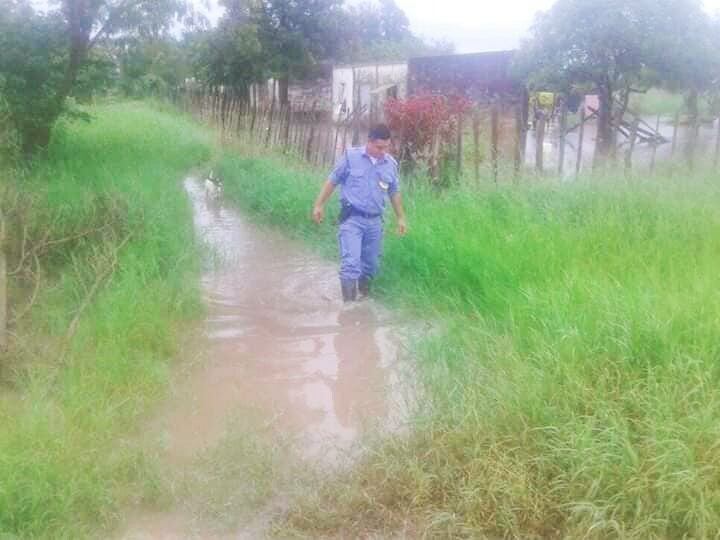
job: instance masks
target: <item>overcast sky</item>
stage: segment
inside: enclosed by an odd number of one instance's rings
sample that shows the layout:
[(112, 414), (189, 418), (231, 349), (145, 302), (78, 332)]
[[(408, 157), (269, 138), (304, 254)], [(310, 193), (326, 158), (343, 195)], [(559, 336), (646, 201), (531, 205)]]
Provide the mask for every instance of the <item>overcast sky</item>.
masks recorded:
[[(457, 52), (476, 52), (516, 48), (533, 21), (536, 12), (548, 9), (555, 1), (553, 0), (396, 0), (397, 4), (404, 10), (410, 19), (412, 30), (417, 34), (429, 39), (446, 39), (455, 43)], [(192, 0), (207, 13), (211, 21), (216, 21), (223, 12), (217, 6), (217, 0)], [(709, 12), (720, 12), (720, 0), (703, 0)], [(37, 6), (47, 5), (47, 0), (33, 0)], [(202, 7), (206, 3), (210, 6), (209, 11)], [(598, 0), (598, 5), (602, 6), (602, 0)]]
[[(430, 39), (447, 39), (455, 43), (457, 52), (461, 53), (511, 49), (516, 48), (532, 23), (537, 12), (546, 10), (554, 4), (553, 0), (397, 0), (397, 4), (404, 10), (410, 19), (412, 30), (417, 34)], [(720, 0), (703, 0), (709, 12), (720, 12)], [(217, 0), (205, 0), (212, 6), (210, 18), (215, 19), (222, 13), (217, 7)], [(602, 0), (598, 0), (598, 5), (602, 5)]]

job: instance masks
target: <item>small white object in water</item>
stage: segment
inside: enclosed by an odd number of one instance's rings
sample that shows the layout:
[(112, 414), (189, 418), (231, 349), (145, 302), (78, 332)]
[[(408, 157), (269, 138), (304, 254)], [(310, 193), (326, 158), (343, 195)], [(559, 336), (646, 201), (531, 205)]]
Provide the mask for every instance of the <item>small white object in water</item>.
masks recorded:
[(223, 188), (222, 179), (215, 177), (213, 171), (210, 171), (210, 173), (204, 182), (205, 195), (207, 199), (219, 200), (222, 195)]

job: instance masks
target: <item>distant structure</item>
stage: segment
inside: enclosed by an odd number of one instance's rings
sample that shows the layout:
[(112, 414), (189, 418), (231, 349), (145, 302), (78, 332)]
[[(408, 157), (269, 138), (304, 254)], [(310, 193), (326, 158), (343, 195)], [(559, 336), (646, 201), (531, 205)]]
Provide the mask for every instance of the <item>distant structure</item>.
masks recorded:
[(460, 54), (426, 57), (411, 58), (408, 63), (408, 92), (410, 96), (425, 93), (465, 96), (475, 102), (484, 102), (494, 97), (511, 98), (520, 98), (525, 95), (525, 86), (523, 82), (512, 77), (511, 70), (512, 62), (516, 51), (500, 51), (466, 54)]
[(390, 63), (374, 63), (336, 66), (333, 70), (332, 94), (333, 114), (333, 119), (338, 120), (358, 110), (361, 117), (372, 122), (382, 121), (385, 101), (390, 98), (405, 98), (407, 94), (407, 77), (408, 67), (406, 62), (392, 62)]
[[(516, 51), (500, 51), (412, 58), (406, 62), (382, 62), (342, 65), (320, 64), (302, 77), (290, 80), (288, 87), (288, 98), (293, 107), (308, 109), (312, 106), (316, 113), (337, 121), (353, 118), (365, 125), (384, 120), (384, 106), (388, 99), (395, 98), (405, 99), (409, 96), (425, 93), (464, 96), (476, 103), (486, 103), (492, 98), (500, 98), (504, 103), (518, 102), (527, 96), (524, 82), (513, 77), (510, 69)], [(270, 78), (266, 83), (253, 85), (250, 92), (251, 102), (260, 105), (279, 100), (279, 82)]]

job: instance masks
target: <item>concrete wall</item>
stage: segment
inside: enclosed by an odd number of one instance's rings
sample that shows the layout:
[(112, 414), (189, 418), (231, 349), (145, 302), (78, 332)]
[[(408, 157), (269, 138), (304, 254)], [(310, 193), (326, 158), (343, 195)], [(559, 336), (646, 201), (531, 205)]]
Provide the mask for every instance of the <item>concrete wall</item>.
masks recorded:
[(335, 120), (345, 116), (348, 112), (352, 113), (357, 103), (360, 108), (364, 106), (366, 110), (362, 117), (364, 121), (381, 121), (383, 117), (383, 107), (388, 94), (387, 90), (373, 92), (377, 89), (394, 85), (393, 91), (399, 99), (407, 96), (407, 63), (395, 63), (393, 64), (368, 64), (352, 66), (336, 66), (333, 71), (333, 85), (332, 94), (333, 116)]

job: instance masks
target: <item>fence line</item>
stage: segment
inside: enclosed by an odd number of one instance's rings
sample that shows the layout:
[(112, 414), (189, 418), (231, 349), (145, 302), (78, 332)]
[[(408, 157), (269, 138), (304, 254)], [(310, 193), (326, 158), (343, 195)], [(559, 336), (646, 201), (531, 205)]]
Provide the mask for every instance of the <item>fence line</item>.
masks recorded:
[[(488, 104), (474, 106), (471, 111), (458, 113), (454, 120), (457, 129), (452, 141), (443, 141), (437, 128), (432, 135), (428, 153), (423, 159), (432, 181), (439, 181), (448, 161), (454, 164), (456, 178), (469, 177), (479, 183), (484, 160), (482, 148), (487, 144), (490, 176), (496, 184), (500, 179), (501, 163), (512, 164), (516, 180), (523, 170), (534, 169), (536, 175), (543, 175), (550, 170), (559, 175), (578, 177), (590, 158), (586, 153), (587, 125), (592, 116), (586, 116), (584, 102), (579, 109), (579, 121), (568, 128), (568, 106), (561, 104), (557, 119), (539, 109), (533, 119), (534, 129), (529, 126), (527, 108), (521, 103), (495, 100)], [(212, 88), (201, 91), (189, 91), (181, 95), (183, 110), (217, 127), (224, 137), (236, 137), (267, 149), (277, 149), (286, 154), (294, 154), (315, 166), (328, 167), (354, 142), (362, 139), (366, 107), (344, 112), (335, 118), (316, 101), (282, 105), (275, 100), (263, 102), (235, 92)], [(658, 150), (664, 143), (670, 142), (669, 161), (675, 160), (681, 132), (688, 136), (682, 147), (681, 159), (690, 167), (694, 164), (701, 127), (700, 119), (694, 119), (681, 131), (680, 115), (675, 115), (672, 122), (672, 137), (660, 136), (661, 118), (658, 114), (654, 128), (637, 116), (620, 131), (624, 135), (623, 167), (627, 174), (649, 164), (650, 175), (655, 172), (659, 158)], [(720, 118), (709, 140), (714, 139), (714, 149), (708, 148), (706, 155), (716, 168), (720, 161)], [(397, 133), (393, 135), (394, 153), (405, 160), (418, 157), (408, 155), (404, 133)], [(533, 142), (532, 162), (527, 162), (526, 149), (529, 140)], [(636, 155), (639, 147), (647, 151), (639, 162)], [(573, 167), (566, 163), (568, 155), (575, 160)], [(709, 144), (706, 128), (702, 144)]]

